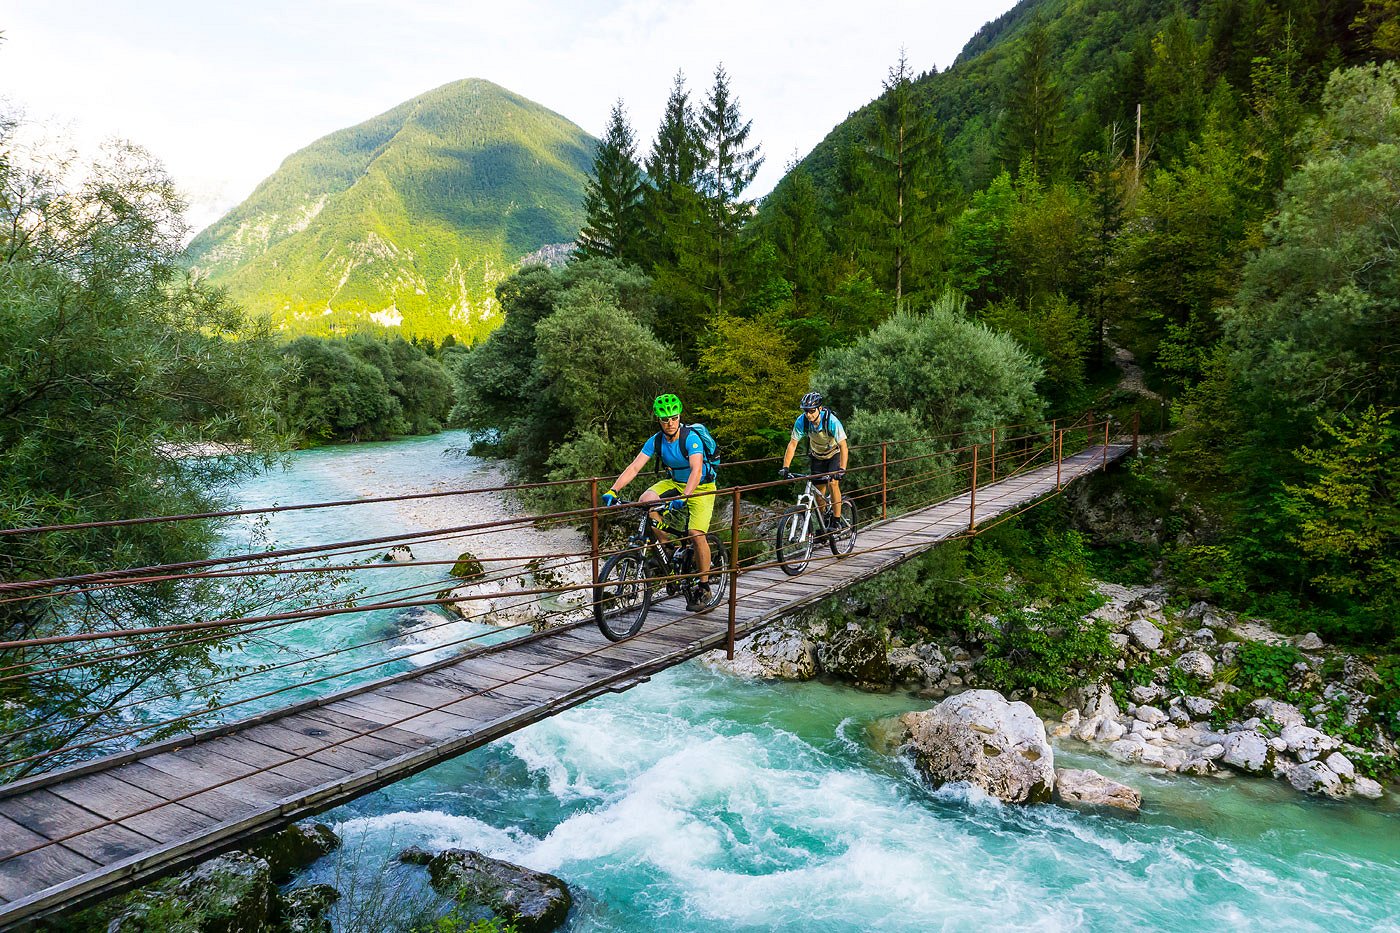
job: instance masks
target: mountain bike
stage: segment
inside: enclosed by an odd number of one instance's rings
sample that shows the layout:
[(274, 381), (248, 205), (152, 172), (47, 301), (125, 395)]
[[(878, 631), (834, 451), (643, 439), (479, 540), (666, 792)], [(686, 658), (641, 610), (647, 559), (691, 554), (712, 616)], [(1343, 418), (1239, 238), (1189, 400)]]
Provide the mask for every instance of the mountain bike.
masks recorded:
[[(825, 506), (827, 499), (817, 489), (811, 476), (807, 474), (805, 490), (798, 498), (795, 506), (784, 513), (779, 523), (775, 545), (777, 559), (786, 574), (796, 576), (806, 570), (816, 542), (825, 539), (833, 555), (849, 554), (854, 548), (857, 536), (857, 510), (854, 502), (848, 499), (842, 502), (842, 517), (836, 520)], [(803, 474), (791, 474), (797, 479)]]
[[(662, 530), (677, 536), (677, 540), (662, 542), (658, 536), (655, 512), (660, 511), (658, 504), (628, 502), (618, 506), (640, 509), (641, 515), (636, 530), (627, 540), (624, 550), (604, 561), (593, 591), (593, 607), (595, 620), (606, 639), (617, 641), (630, 637), (639, 631), (652, 604), (668, 599), (683, 597), (687, 605), (692, 604), (700, 583), (692, 544), (686, 533), (683, 515), (678, 527), (663, 520)], [(726, 598), (729, 576), (725, 548), (716, 534), (706, 533), (711, 555), (709, 578), (710, 597), (694, 611), (701, 613), (710, 611)]]

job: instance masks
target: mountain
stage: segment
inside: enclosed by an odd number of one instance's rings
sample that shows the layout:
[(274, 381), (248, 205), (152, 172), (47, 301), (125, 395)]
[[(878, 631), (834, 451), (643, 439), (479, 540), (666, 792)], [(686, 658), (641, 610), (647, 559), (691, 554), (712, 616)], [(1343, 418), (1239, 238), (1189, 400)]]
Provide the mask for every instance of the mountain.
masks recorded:
[(529, 253), (574, 239), (583, 221), (583, 191), (597, 141), (567, 119), (488, 81), (469, 79), (441, 86), (356, 126), (337, 131), (293, 154), (238, 207), (194, 238), (187, 251), (188, 263), (250, 310), (267, 312), (288, 333), (332, 333), (383, 326), (408, 336), (480, 338), (498, 323), (494, 287)]

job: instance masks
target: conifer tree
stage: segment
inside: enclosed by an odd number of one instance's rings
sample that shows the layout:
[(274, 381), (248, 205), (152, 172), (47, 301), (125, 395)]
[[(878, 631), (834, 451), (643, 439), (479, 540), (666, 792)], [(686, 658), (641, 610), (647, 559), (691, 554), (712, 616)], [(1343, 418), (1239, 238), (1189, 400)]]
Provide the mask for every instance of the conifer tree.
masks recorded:
[(923, 114), (914, 98), (911, 74), (903, 51), (884, 84), (885, 93), (875, 102), (874, 120), (864, 145), (858, 149), (855, 167), (856, 195), (854, 220), (860, 234), (859, 252), (877, 283), (894, 294), (897, 308), (902, 309), (906, 295), (924, 285), (937, 249), (938, 221), (952, 192), (940, 134), (935, 124)]
[(699, 284), (714, 312), (723, 313), (726, 294), (731, 290), (736, 271), (739, 232), (749, 215), (749, 203), (741, 200), (741, 195), (752, 181), (763, 161), (758, 146), (747, 146), (752, 122), (742, 120), (738, 101), (731, 92), (728, 75), (721, 64), (715, 71), (715, 80), (698, 120), (700, 162), (697, 187), (703, 199), (705, 209), (695, 243)]
[(643, 258), (643, 187), (641, 169), (638, 165), (634, 133), (626, 117), (623, 101), (619, 99), (612, 109), (607, 128), (595, 155), (592, 174), (585, 187), (584, 205), (586, 218), (580, 234), (577, 255), (581, 258), (612, 258), (639, 263)]
[(654, 142), (646, 162), (647, 183), (644, 190), (644, 211), (651, 267), (673, 267), (678, 256), (672, 240), (689, 224), (681, 221), (681, 216), (693, 213), (697, 209), (696, 176), (700, 159), (695, 118), (691, 107), (683, 73), (678, 70)]
[(998, 157), (1003, 168), (1015, 173), (1027, 159), (1038, 176), (1053, 174), (1057, 168), (1064, 137), (1064, 96), (1054, 80), (1054, 61), (1048, 33), (1043, 22), (1038, 19), (1031, 24), (1022, 40), (1023, 48), (1012, 77), (998, 130)]
[(808, 173), (799, 166), (793, 165), (775, 195), (774, 223), (772, 237), (780, 267), (793, 286), (793, 300), (798, 316), (807, 316), (815, 311), (830, 279), (833, 256), (822, 228), (820, 204), (816, 187)]

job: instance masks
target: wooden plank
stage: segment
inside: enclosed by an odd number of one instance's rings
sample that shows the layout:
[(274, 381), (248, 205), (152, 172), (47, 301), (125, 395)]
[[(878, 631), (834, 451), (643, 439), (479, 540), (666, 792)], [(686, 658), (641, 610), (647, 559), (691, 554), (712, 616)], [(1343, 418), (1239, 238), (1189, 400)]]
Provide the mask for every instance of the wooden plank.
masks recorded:
[(278, 725), (293, 731), (325, 739), (331, 742), (343, 742), (347, 746), (383, 759), (395, 758), (417, 746), (408, 746), (388, 740), (372, 732), (372, 724), (368, 724), (371, 734), (366, 734), (366, 730), (349, 729), (323, 721), (314, 719), (304, 714), (297, 714), (278, 721)]
[(35, 851), (0, 861), (0, 896), (9, 902), (35, 893), (53, 885), (65, 882), (100, 867), (97, 863), (59, 845), (50, 845)]
[[(63, 846), (100, 865), (109, 865), (157, 847), (158, 842), (123, 825), (110, 825), (95, 828), (64, 840)], [(217, 820), (210, 819), (206, 825), (213, 825)]]
[(472, 727), (472, 721), (460, 717), (429, 710), (389, 698), (368, 694), (336, 701), (334, 707), (354, 715), (407, 731), (415, 732), (438, 741), (457, 736)]
[(374, 738), (403, 746), (406, 750), (422, 747), (432, 741), (420, 734), (390, 726), (383, 726), (351, 714), (346, 711), (324, 707), (296, 714), (310, 721), (315, 721), (363, 734), (372, 732)]
[(51, 789), (53, 794), (111, 821), (119, 821), (126, 827), (160, 842), (169, 842), (207, 827), (216, 821), (206, 815), (120, 780), (111, 774), (101, 772), (78, 777), (55, 786)]
[(163, 799), (182, 797), (181, 805), (220, 821), (245, 813), (249, 802), (231, 797), (216, 790), (205, 790), (211, 783), (206, 774), (191, 770), (182, 770), (174, 774), (153, 767), (138, 760), (121, 766), (112, 773), (120, 779)]
[(0, 862), (30, 848), (48, 844), (50, 840), (8, 817), (0, 816)]
[(55, 839), (102, 824), (106, 821), (96, 814), (55, 795), (49, 789), (42, 789), (19, 796), (0, 800), (0, 814), (50, 839)]

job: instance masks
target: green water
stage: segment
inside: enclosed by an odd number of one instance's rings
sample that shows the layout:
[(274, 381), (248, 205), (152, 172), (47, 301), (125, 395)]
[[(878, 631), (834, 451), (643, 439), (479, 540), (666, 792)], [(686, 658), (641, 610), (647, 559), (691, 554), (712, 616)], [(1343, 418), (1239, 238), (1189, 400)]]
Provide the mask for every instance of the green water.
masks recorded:
[[(320, 862), (302, 882), (330, 881), (349, 892), (338, 917), (341, 929), (363, 928), (371, 915), (403, 923), (422, 884), (423, 870), (395, 865), (391, 856), (409, 845), (469, 847), (563, 877), (577, 898), (568, 930), (828, 930), (1139, 929), (1400, 930), (1400, 816), (1394, 806), (1308, 801), (1274, 780), (1196, 780), (1129, 768), (1066, 746), (1057, 751), (1057, 765), (1090, 766), (1140, 788), (1145, 804), (1139, 820), (1081, 814), (1051, 806), (1009, 808), (962, 788), (930, 792), (898, 761), (871, 750), (865, 727), (875, 720), (927, 704), (905, 695), (873, 695), (827, 684), (744, 683), (691, 662), (623, 695), (603, 697), (327, 814), (347, 841), (344, 849)], [(250, 502), (336, 497), (364, 483), (368, 468), (382, 490), (442, 481), (446, 470), (470, 484), (473, 464), (445, 464), (436, 451), (460, 437), (310, 452), (297, 457), (292, 470), (249, 483), (243, 498)], [(388, 511), (348, 528), (330, 513), (292, 513), (278, 521), (278, 543), (375, 534), (370, 527), (403, 519)], [(348, 636), (340, 627), (308, 626), (285, 636), (297, 652)], [(385, 624), (368, 616), (342, 627), (369, 630)]]

